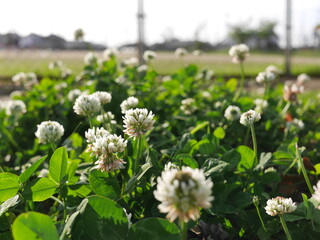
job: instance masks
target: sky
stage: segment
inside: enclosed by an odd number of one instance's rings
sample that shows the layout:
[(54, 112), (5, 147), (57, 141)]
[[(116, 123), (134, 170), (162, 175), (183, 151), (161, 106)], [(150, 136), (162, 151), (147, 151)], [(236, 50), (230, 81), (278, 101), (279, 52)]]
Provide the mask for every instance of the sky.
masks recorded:
[[(85, 33), (85, 40), (116, 47), (122, 44), (137, 41), (137, 0), (26, 0), (1, 0), (0, 5), (0, 33), (15, 32), (23, 36), (33, 33), (43, 35), (56, 34), (72, 41), (74, 32), (77, 28), (82, 28)], [(169, 37), (174, 37), (184, 40), (194, 40), (196, 31), (199, 30), (198, 39), (215, 43), (219, 42), (225, 39), (228, 33), (228, 26), (236, 24), (243, 24), (250, 27), (256, 27), (263, 21), (277, 21), (276, 31), (280, 37), (280, 43), (284, 46), (285, 20), (285, 8), (286, 0), (163, 0), (144, 0), (145, 20), (145, 39), (148, 44), (163, 40)], [(293, 45), (298, 46), (304, 43), (313, 44), (313, 28), (320, 23), (320, 0), (292, 0)]]

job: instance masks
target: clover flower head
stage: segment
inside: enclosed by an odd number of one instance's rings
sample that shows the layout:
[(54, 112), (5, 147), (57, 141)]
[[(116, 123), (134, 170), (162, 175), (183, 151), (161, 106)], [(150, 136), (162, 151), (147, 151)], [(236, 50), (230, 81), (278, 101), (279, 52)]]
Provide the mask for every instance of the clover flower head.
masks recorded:
[(310, 76), (304, 73), (303, 73), (299, 75), (298, 74), (297, 80), (297, 82), (296, 80), (298, 86), (300, 86), (307, 82), (311, 80)]
[(148, 62), (156, 58), (157, 56), (156, 52), (150, 50), (146, 50), (143, 55), (143, 59), (147, 62)]
[(174, 168), (170, 168), (162, 172), (161, 177), (157, 177), (157, 188), (154, 192), (154, 195), (157, 200), (161, 202), (158, 207), (161, 213), (167, 213), (167, 218), (173, 222), (177, 217), (180, 221), (187, 222), (191, 219), (195, 221), (200, 217), (200, 208), (207, 208), (211, 207), (211, 201), (213, 201), (212, 191), (213, 183), (210, 178), (206, 179), (203, 170), (197, 169), (193, 169), (189, 167), (182, 167), (182, 170)]
[(136, 57), (132, 57), (128, 59), (123, 62), (125, 66), (132, 66), (130, 67), (138, 65), (139, 61), (138, 60)]
[(52, 143), (57, 141), (63, 136), (64, 132), (64, 128), (62, 125), (55, 121), (43, 121), (45, 122), (41, 122), (41, 124), (37, 125), (37, 131), (35, 132), (35, 136), (38, 138), (40, 143)]
[(284, 100), (293, 102), (297, 102), (297, 95), (303, 93), (304, 91), (304, 87), (303, 85), (299, 85), (292, 81), (286, 81), (284, 85), (283, 96)]
[(63, 82), (59, 83), (54, 86), (55, 90), (60, 91), (67, 88), (68, 86), (66, 82)]
[(195, 56), (200, 56), (202, 53), (202, 51), (200, 50), (195, 50), (191, 53)]
[(281, 74), (281, 70), (275, 66), (273, 65), (269, 65), (265, 70), (265, 72), (270, 72), (274, 74), (276, 76), (280, 75)]
[(13, 99), (16, 97), (20, 97), (24, 94), (22, 93), (24, 92), (20, 91), (17, 90), (10, 93), (10, 98)]
[(264, 109), (268, 107), (268, 101), (263, 99), (258, 99), (260, 98), (254, 100), (254, 102), (255, 106), (256, 104), (255, 111), (261, 113), (262, 113)]
[(130, 97), (129, 97), (120, 104), (120, 106), (122, 114), (125, 114), (127, 110), (134, 108), (138, 105), (139, 101), (138, 99), (132, 96)]
[(97, 91), (93, 93), (92, 96), (97, 97), (99, 100), (101, 105), (106, 104), (111, 102), (112, 97), (110, 93), (105, 91)]
[(273, 167), (268, 167), (270, 168), (266, 168), (264, 171), (264, 173), (272, 172), (276, 172), (276, 169)]
[(123, 152), (127, 144), (127, 140), (126, 142), (121, 136), (117, 136), (116, 134), (105, 134), (102, 136), (97, 136), (94, 142), (92, 142), (91, 150), (96, 156), (100, 156), (100, 158), (105, 158), (109, 157), (113, 154), (119, 152)]
[(107, 62), (110, 58), (117, 56), (119, 53), (117, 49), (115, 48), (108, 48), (104, 50), (103, 55), (103, 60), (104, 58)]
[(84, 59), (84, 63), (87, 65), (93, 65), (97, 63), (98, 61), (98, 57), (96, 53), (94, 52), (89, 52), (85, 55)]
[(232, 61), (235, 63), (243, 62), (249, 54), (249, 47), (245, 44), (238, 44), (240, 45), (235, 45), (231, 47), (229, 51), (229, 55), (232, 57)]
[(177, 48), (175, 51), (175, 55), (178, 57), (185, 57), (183, 56), (187, 55), (188, 51), (186, 49), (182, 48)]
[(256, 78), (256, 82), (260, 84), (267, 83), (273, 81), (276, 77), (276, 76), (273, 72), (269, 71), (264, 71), (266, 72), (260, 72)]
[(292, 212), (297, 208), (296, 204), (293, 202), (291, 198), (276, 197), (276, 198), (269, 199), (267, 202), (267, 206), (265, 208), (267, 214), (271, 216), (275, 216), (279, 214), (291, 213)]
[(36, 74), (32, 72), (27, 73), (21, 72), (12, 77), (12, 81), (16, 84), (14, 85), (23, 86), (27, 89), (30, 90), (34, 85), (38, 84), (38, 82)]
[(171, 81), (172, 79), (173, 78), (169, 75), (166, 75), (168, 76), (164, 76), (162, 79), (162, 83), (163, 82)]
[(304, 122), (301, 120), (295, 118), (291, 121), (288, 121), (287, 123), (287, 127), (289, 130), (292, 126), (293, 127), (297, 129), (302, 130), (304, 127)]
[(50, 70), (58, 69), (59, 70), (64, 67), (64, 65), (62, 61), (58, 60), (59, 61), (50, 62), (48, 66)]
[(195, 105), (195, 100), (192, 98), (188, 98), (183, 100), (182, 99), (180, 109), (185, 113), (183, 114), (190, 115), (197, 109)]
[(26, 106), (24, 102), (20, 100), (11, 100), (7, 102), (5, 106), (6, 106), (6, 114), (9, 115), (19, 117), (25, 113), (26, 113)]
[(257, 112), (253, 110), (250, 110), (242, 114), (240, 118), (240, 122), (242, 125), (249, 126), (253, 125), (255, 121), (256, 122), (258, 121), (262, 118), (261, 117), (260, 113)]
[(138, 68), (137, 66), (137, 72), (142, 73), (142, 72), (146, 72), (148, 70), (148, 66), (144, 64), (142, 66), (141, 64)]
[(89, 129), (85, 132), (85, 136), (88, 143), (91, 144), (97, 140), (95, 139), (102, 137), (106, 135), (109, 135), (109, 132), (102, 127), (100, 128), (96, 128), (94, 127)]
[(73, 107), (75, 113), (79, 115), (88, 116), (92, 115), (97, 112), (100, 111), (101, 107), (100, 100), (96, 97), (92, 95), (82, 95), (77, 98)]
[(144, 108), (143, 109), (139, 108), (134, 108), (136, 109), (131, 109), (127, 110), (124, 117), (123, 116), (124, 121), (124, 125), (123, 125), (125, 129), (124, 131), (128, 136), (133, 137), (138, 137), (145, 134), (147, 131), (152, 129), (154, 124), (155, 120), (153, 120), (154, 116), (154, 114), (150, 111)]
[(234, 121), (240, 119), (241, 113), (240, 107), (236, 106), (230, 105), (232, 106), (228, 106), (228, 107), (225, 111), (224, 116), (227, 120), (232, 121)]
[(126, 83), (125, 82), (127, 81), (127, 78), (124, 76), (120, 76), (116, 78), (115, 81), (117, 83), (121, 85)]
[(67, 97), (69, 98), (67, 99), (71, 102), (74, 102), (79, 96), (83, 94), (81, 90), (77, 89), (72, 89), (74, 90), (70, 90)]

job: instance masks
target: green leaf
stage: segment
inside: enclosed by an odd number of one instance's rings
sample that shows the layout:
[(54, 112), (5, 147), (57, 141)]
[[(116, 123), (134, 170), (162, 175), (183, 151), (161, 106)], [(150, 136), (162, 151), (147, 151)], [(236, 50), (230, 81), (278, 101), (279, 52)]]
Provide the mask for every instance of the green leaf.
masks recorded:
[(47, 156), (48, 155), (44, 156), (38, 160), (34, 163), (33, 163), (31, 167), (27, 168), (20, 176), (19, 178), (21, 183), (25, 183), (38, 168), (43, 162), (46, 158)]
[(254, 169), (255, 170), (262, 170), (264, 169), (266, 165), (272, 157), (272, 153), (268, 152), (270, 153), (263, 153), (265, 152), (261, 153), (259, 163)]
[(300, 203), (294, 212), (286, 214), (283, 215), (284, 220), (290, 222), (299, 221), (297, 220), (305, 219), (306, 217), (306, 208), (304, 204), (305, 203)]
[(67, 155), (67, 151), (65, 147), (60, 147), (62, 148), (58, 148), (53, 154), (50, 160), (49, 165), (49, 173), (51, 178), (58, 183), (62, 183), (62, 181), (66, 174), (67, 168), (67, 161), (68, 157)]
[(35, 212), (29, 212), (27, 213), (23, 213), (16, 218), (13, 224), (12, 228), (12, 232), (15, 240), (58, 240), (58, 233), (53, 222), (50, 217), (44, 214)]
[(224, 139), (225, 137), (225, 132), (223, 128), (221, 127), (219, 127), (215, 129), (214, 133), (213, 133), (216, 138), (220, 139)]
[(20, 188), (21, 187), (19, 182), (17, 181), (18, 177), (17, 179), (7, 178), (0, 178), (0, 202), (3, 202), (15, 196), (18, 192)]
[(169, 222), (168, 220), (157, 218), (148, 218), (141, 220), (134, 224), (132, 226), (129, 231), (128, 238), (128, 239), (133, 240), (176, 240), (181, 239), (181, 236), (179, 228), (173, 223)]
[(193, 134), (194, 134), (198, 131), (205, 127), (209, 124), (209, 121), (204, 121), (206, 122), (203, 122), (199, 124), (195, 127), (192, 129), (190, 133)]
[(231, 78), (231, 79), (227, 81), (226, 85), (227, 89), (231, 92), (234, 92), (237, 88), (238, 83), (237, 79), (233, 78)]
[(210, 158), (206, 160), (202, 167), (206, 176), (209, 176), (213, 178), (216, 177), (221, 176), (221, 175), (228, 166), (229, 164), (223, 161), (216, 159)]
[(235, 150), (237, 149), (233, 149), (225, 153), (222, 157), (222, 161), (229, 163), (229, 168), (232, 170), (234, 170), (237, 166), (241, 159), (241, 155)]
[(28, 183), (23, 193), (23, 194), (27, 199), (31, 199), (34, 201), (43, 201), (47, 199), (53, 195), (58, 187), (57, 183), (48, 178), (38, 178)]
[(121, 191), (120, 186), (117, 180), (112, 176), (106, 172), (102, 172), (97, 170), (92, 170), (90, 173), (89, 178), (89, 182), (93, 191), (97, 194), (115, 200), (119, 198), (120, 192)]
[(68, 219), (68, 221), (67, 221), (61, 234), (59, 240), (64, 240), (66, 235), (67, 235), (70, 230), (72, 227), (75, 220), (78, 215), (79, 215), (80, 211), (77, 211), (73, 213)]
[(2, 204), (0, 206), (0, 216), (2, 216), (2, 214), (6, 212), (10, 207), (14, 206), (20, 202), (19, 197), (19, 195), (15, 195), (15, 196), (7, 200)]
[(75, 220), (71, 231), (72, 235), (72, 239), (76, 240), (80, 240), (84, 239), (88, 240), (93, 239), (118, 240), (122, 240), (126, 238), (128, 231), (128, 220), (127, 216), (122, 207), (115, 202), (111, 200), (101, 196), (91, 196), (83, 201), (88, 201), (80, 211), (80, 213)]
[(254, 153), (252, 149), (246, 146), (242, 145), (237, 148), (237, 152), (240, 153), (241, 157), (241, 159), (239, 163), (238, 164), (238, 170), (243, 171), (247, 170), (252, 168), (254, 163)]
[(11, 179), (15, 181), (19, 182), (19, 176), (15, 174), (7, 172), (3, 172), (5, 173), (0, 173), (0, 179)]
[(192, 168), (198, 168), (198, 164), (197, 162), (191, 155), (187, 154), (178, 154), (176, 157), (176, 159), (182, 161), (183, 163), (184, 164), (191, 167)]
[(142, 165), (140, 170), (138, 174), (137, 175), (133, 175), (129, 180), (125, 188), (125, 191), (123, 192), (128, 193), (132, 191), (132, 190), (137, 184), (144, 175), (152, 166), (153, 165), (149, 162), (148, 162), (143, 165)]

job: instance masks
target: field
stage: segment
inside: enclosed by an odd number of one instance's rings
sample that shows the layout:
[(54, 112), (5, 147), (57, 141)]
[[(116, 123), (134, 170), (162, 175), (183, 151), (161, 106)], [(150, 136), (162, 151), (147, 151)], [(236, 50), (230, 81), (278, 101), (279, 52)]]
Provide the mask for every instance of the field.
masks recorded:
[[(237, 46), (240, 52), (235, 51), (236, 64), (226, 52), (212, 53), (182, 58), (175, 57), (172, 53), (146, 54), (147, 64), (143, 69), (136, 64), (118, 64), (131, 56), (111, 54), (106, 58), (90, 54), (83, 65), (84, 52), (46, 52), (42, 51), (2, 52), (2, 71), (5, 77), (23, 71), (34, 71), (39, 75), (21, 73), (14, 79), (20, 90), (15, 92), (5, 101), (0, 100), (0, 239), (11, 240), (149, 240), (153, 239), (162, 240), (282, 240), (319, 239), (320, 226), (320, 94), (316, 91), (304, 93), (302, 89), (310, 83), (310, 77), (304, 74), (292, 78), (292, 82), (283, 82), (278, 69), (264, 69), (271, 64), (282, 69), (283, 56), (279, 54), (264, 54), (252, 52), (246, 59), (246, 50)], [(294, 75), (304, 72), (316, 74), (320, 65), (319, 58), (313, 53), (303, 52), (294, 57)], [(65, 68), (60, 65), (52, 72), (48, 70), (48, 63), (60, 59), (77, 74), (65, 75)], [(203, 68), (211, 68), (217, 73), (215, 77)], [(251, 84), (244, 84), (249, 77)], [(9, 77), (3, 81), (12, 83)]]
[[(48, 67), (49, 63), (54, 61), (61, 60), (72, 70), (78, 74), (82, 69), (84, 57), (88, 51), (61, 51), (39, 50), (2, 50), (0, 53), (0, 79), (4, 79), (10, 77), (19, 72), (34, 72), (38, 75), (43, 76), (51, 75)], [(239, 71), (231, 61), (226, 50), (224, 51), (205, 53), (199, 56), (188, 55), (182, 60), (178, 58), (171, 52), (159, 52), (158, 56), (152, 64), (155, 70), (161, 75), (171, 74), (181, 67), (192, 63), (196, 64), (201, 68), (205, 68), (213, 70), (217, 76), (239, 76)], [(303, 72), (313, 76), (320, 76), (320, 51), (300, 51), (293, 53), (292, 64), (292, 74), (297, 75)], [(254, 76), (265, 69), (269, 65), (273, 64), (284, 71), (284, 57), (282, 53), (269, 53), (253, 52), (246, 62), (247, 67), (246, 74)], [(133, 54), (120, 54), (119, 61), (126, 59), (133, 56)], [(100, 56), (103, 54), (98, 52)]]

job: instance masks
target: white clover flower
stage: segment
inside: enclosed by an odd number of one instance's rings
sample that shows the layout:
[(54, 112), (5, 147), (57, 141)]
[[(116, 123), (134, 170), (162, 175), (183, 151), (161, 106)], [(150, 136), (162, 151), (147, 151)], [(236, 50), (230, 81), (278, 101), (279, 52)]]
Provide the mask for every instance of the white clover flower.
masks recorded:
[(283, 96), (284, 100), (289, 101), (296, 102), (297, 100), (297, 95), (303, 93), (304, 91), (304, 86), (302, 85), (298, 85), (292, 81), (286, 81), (284, 85), (284, 89)]
[(240, 118), (240, 122), (242, 125), (249, 126), (254, 124), (254, 122), (260, 121), (261, 117), (260, 113), (257, 112), (253, 110), (250, 110), (242, 114)]
[(314, 192), (312, 195), (313, 199), (317, 201), (319, 205), (317, 208), (318, 209), (320, 209), (320, 182), (319, 180), (316, 186), (313, 186)]
[(12, 81), (16, 84), (15, 85), (22, 86), (26, 87), (25, 88), (30, 90), (34, 85), (38, 84), (38, 82), (36, 74), (32, 72), (28, 73), (21, 72), (12, 77)]
[(202, 51), (200, 50), (195, 50), (191, 53), (195, 56), (200, 56), (202, 53)]
[(148, 66), (144, 64), (142, 65), (141, 65), (137, 68), (137, 72), (141, 73), (142, 72), (146, 72), (148, 70)]
[(228, 106), (228, 107), (225, 111), (224, 116), (227, 120), (232, 121), (234, 121), (240, 119), (241, 113), (240, 107), (236, 106), (230, 105), (232, 106)]
[(173, 78), (169, 75), (166, 75), (168, 76), (164, 76), (162, 79), (162, 83), (163, 82), (171, 81), (172, 79)]
[(102, 115), (98, 115), (97, 117), (97, 121), (99, 121), (101, 123), (106, 122), (112, 124), (116, 124), (116, 121), (114, 120), (115, 116), (112, 114), (113, 113), (109, 111), (107, 112)]
[(202, 97), (208, 100), (212, 99), (211, 98), (211, 96), (210, 92), (206, 91), (203, 91), (202, 93)]
[(150, 50), (146, 50), (143, 55), (143, 59), (147, 62), (148, 62), (156, 58), (157, 56), (156, 52)]
[(97, 97), (90, 95), (82, 95), (77, 98), (73, 107), (75, 113), (79, 115), (88, 116), (92, 115), (95, 113), (100, 111), (101, 107), (101, 105), (99, 100)]
[(117, 56), (119, 53), (117, 49), (115, 48), (107, 48), (109, 49), (105, 49), (103, 53), (103, 59), (107, 61), (111, 58)]
[(96, 128), (94, 127), (89, 129), (85, 132), (85, 136), (88, 143), (91, 144), (97, 140), (95, 139), (102, 137), (106, 135), (109, 135), (109, 132), (103, 128), (102, 127), (100, 128)]
[(166, 165), (165, 163), (164, 170), (165, 171), (169, 171), (171, 169), (179, 169), (179, 167), (177, 165), (170, 162), (169, 161)]
[(12, 99), (16, 97), (20, 97), (24, 94), (22, 93), (24, 92), (20, 91), (17, 90), (10, 93), (10, 98)]
[(116, 78), (115, 81), (117, 83), (121, 85), (125, 83), (127, 79), (125, 76), (120, 76)]
[(273, 72), (269, 71), (265, 71), (267, 72), (260, 72), (256, 78), (256, 82), (260, 84), (267, 83), (273, 81), (276, 77), (276, 76)]
[(276, 169), (273, 167), (268, 167), (270, 168), (266, 168), (264, 171), (264, 173), (272, 172), (276, 172)]
[(64, 78), (66, 78), (72, 75), (72, 73), (73, 73), (71, 69), (69, 69), (65, 68), (67, 69), (63, 69), (61, 73), (61, 77)]
[(18, 117), (24, 114), (27, 110), (26, 111), (26, 106), (24, 102), (20, 100), (10, 100), (12, 101), (8, 101), (6, 105), (6, 114)]
[(158, 207), (161, 213), (167, 213), (167, 218), (173, 222), (177, 217), (180, 221), (187, 222), (191, 219), (195, 221), (200, 217), (200, 208), (207, 208), (211, 207), (211, 201), (213, 201), (212, 191), (213, 183), (210, 178), (206, 180), (203, 170), (197, 169), (193, 169), (189, 167), (182, 167), (182, 170), (171, 168), (162, 172), (161, 177), (157, 177), (157, 190), (154, 191), (154, 195), (157, 200), (161, 202)]
[(182, 57), (188, 54), (188, 51), (186, 49), (182, 48), (177, 48), (175, 51), (175, 55), (178, 57)]
[(303, 73), (299, 75), (298, 74), (297, 81), (297, 85), (300, 85), (298, 86), (302, 85), (307, 82), (311, 80), (310, 76), (304, 73)]
[(54, 86), (55, 90), (59, 91), (64, 89), (68, 87), (67, 83), (63, 82), (58, 84), (57, 84)]
[(48, 66), (50, 70), (56, 69), (60, 69), (59, 70), (64, 67), (64, 65), (62, 61), (58, 60), (59, 61), (55, 61), (50, 63), (49, 64)]
[(67, 99), (71, 102), (74, 102), (79, 96), (83, 94), (81, 90), (77, 89), (72, 89), (74, 90), (70, 90), (67, 97), (69, 98)]
[(91, 95), (98, 98), (100, 102), (101, 105), (104, 104), (110, 103), (112, 98), (111, 94), (109, 92), (103, 91), (99, 91), (95, 92)]
[(93, 65), (97, 63), (98, 59), (97, 54), (93, 52), (89, 52), (85, 55), (84, 59), (84, 63), (87, 65)]
[(35, 136), (38, 138), (40, 143), (52, 143), (57, 141), (63, 136), (64, 132), (64, 128), (62, 125), (55, 121), (45, 121), (38, 125), (37, 126), (37, 131), (35, 132)]
[(287, 122), (287, 128), (290, 129), (291, 127), (295, 127), (297, 129), (302, 130), (304, 128), (304, 124), (303, 121), (295, 118), (291, 121)]
[(232, 61), (235, 63), (243, 62), (249, 54), (249, 47), (245, 44), (238, 44), (240, 45), (235, 45), (231, 47), (229, 51), (229, 55), (232, 57)]
[(132, 96), (130, 97), (129, 97), (120, 104), (120, 106), (122, 114), (125, 114), (127, 110), (134, 108), (138, 105), (139, 101), (138, 99)]
[(254, 103), (256, 106), (254, 110), (257, 112), (262, 113), (265, 108), (268, 107), (268, 102), (266, 100), (262, 99), (256, 99), (255, 98)]
[(279, 76), (281, 74), (281, 70), (277, 68), (277, 67), (273, 65), (269, 65), (265, 70), (265, 72), (270, 72), (274, 74), (275, 76)]
[(151, 110), (149, 113), (147, 109), (135, 108), (137, 109), (131, 109), (127, 110), (124, 117), (123, 116), (124, 121), (124, 125), (122, 126), (126, 129), (124, 131), (128, 136), (133, 137), (138, 137), (145, 134), (147, 131), (152, 129), (155, 121), (154, 119), (153, 121), (154, 115)]
[(195, 100), (192, 98), (188, 98), (183, 100), (182, 99), (180, 109), (185, 113), (183, 114), (190, 115), (197, 109), (195, 105)]
[(267, 206), (265, 208), (267, 214), (271, 216), (275, 216), (279, 214), (290, 213), (294, 211), (297, 207), (295, 203), (293, 202), (291, 198), (276, 197), (276, 198), (269, 199), (267, 202)]
[(136, 57), (132, 57), (128, 59), (123, 62), (126, 66), (134, 66), (138, 65), (139, 62), (137, 58)]

